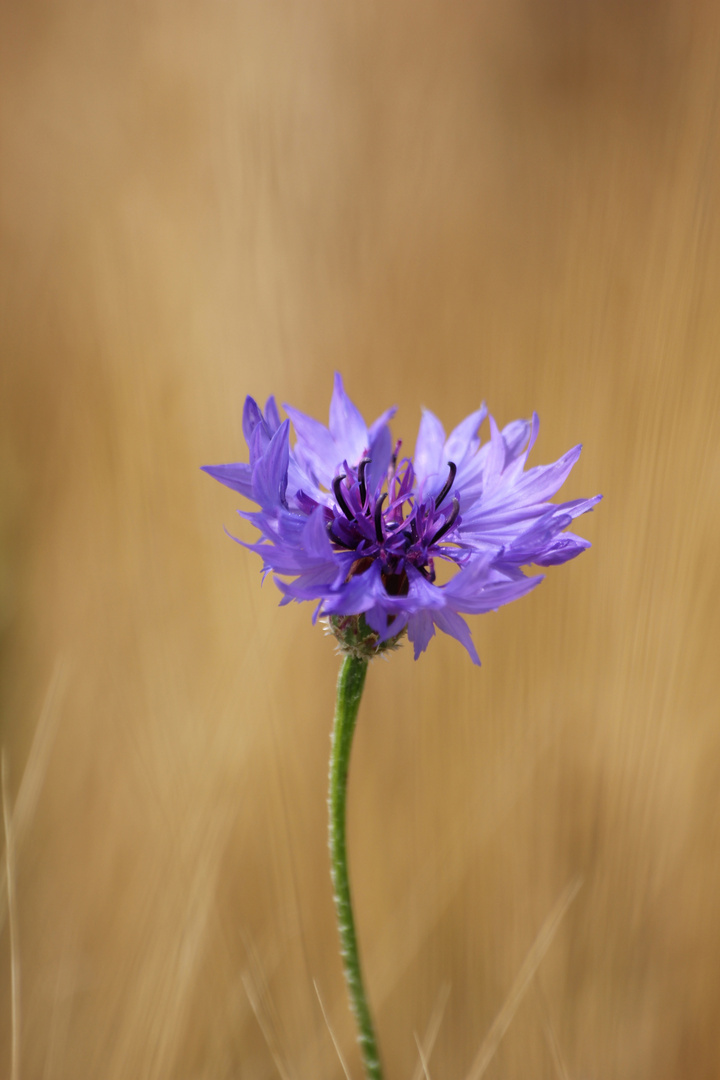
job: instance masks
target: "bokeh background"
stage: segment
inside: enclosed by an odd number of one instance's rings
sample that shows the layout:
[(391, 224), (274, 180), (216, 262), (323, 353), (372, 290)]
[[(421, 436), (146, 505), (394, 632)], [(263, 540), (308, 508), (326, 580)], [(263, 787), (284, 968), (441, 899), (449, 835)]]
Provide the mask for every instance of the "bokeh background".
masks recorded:
[(606, 500), (580, 524), (594, 547), (521, 602), (472, 623), (483, 666), (479, 671), (454, 641), (437, 638), (417, 665), (408, 649), (372, 667), (356, 739), (350, 786), (350, 840), (360, 937), (389, 1078), (419, 1076), (416, 1039), (437, 1034), (428, 1069), (434, 1080), (529, 1077), (562, 1080), (699, 1080), (720, 1076), (720, 734), (717, 687), (720, 508), (720, 225), (720, 8), (710, 0), (288, 2), (6, 3), (2, 9), (2, 367), (0, 371), (0, 697), (11, 899), (0, 897), (0, 1072), (30, 1080), (338, 1079), (343, 1073), (319, 1001), (353, 1077), (360, 1075), (337, 952), (327, 865), (325, 787), (337, 657), (303, 606), (279, 609), (271, 580), (260, 589), (259, 561), (229, 541), (222, 528), (252, 536), (234, 514), (240, 499), (199, 472), (199, 464), (242, 459), (241, 408), (248, 391), (325, 417), (335, 368), (368, 418), (397, 403), (395, 428), (412, 448), (423, 404), (452, 426), (484, 399), (501, 423), (539, 411), (542, 429), (532, 460), (547, 463), (581, 440), (586, 449), (564, 490), (567, 498), (603, 492)]

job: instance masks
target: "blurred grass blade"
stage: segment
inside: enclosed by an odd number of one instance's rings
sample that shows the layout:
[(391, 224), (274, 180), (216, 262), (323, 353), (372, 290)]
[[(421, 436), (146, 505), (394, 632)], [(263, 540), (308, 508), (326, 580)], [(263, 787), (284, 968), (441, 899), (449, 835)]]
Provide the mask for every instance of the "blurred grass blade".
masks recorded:
[(467, 1080), (481, 1080), (487, 1069), (523, 998), (565, 915), (580, 888), (582, 883), (580, 878), (576, 878), (568, 886), (561, 895), (542, 927), (529, 951), (511, 988), (508, 998), (491, 1026), (467, 1076)]

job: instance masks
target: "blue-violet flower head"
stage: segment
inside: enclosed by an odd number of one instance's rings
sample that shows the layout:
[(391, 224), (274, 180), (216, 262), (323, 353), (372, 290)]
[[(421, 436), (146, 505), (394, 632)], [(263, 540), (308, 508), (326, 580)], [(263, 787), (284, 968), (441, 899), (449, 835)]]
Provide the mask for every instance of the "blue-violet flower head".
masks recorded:
[[(273, 572), (284, 602), (316, 601), (315, 617), (327, 617), (342, 643), (350, 640), (373, 653), (395, 643), (406, 630), (418, 658), (438, 628), (464, 644), (475, 663), (480, 663), (463, 615), (488, 612), (526, 594), (542, 580), (542, 575), (526, 576), (520, 568), (564, 563), (589, 547), (588, 541), (566, 530), (574, 518), (592, 509), (602, 496), (556, 504), (547, 501), (559, 490), (580, 455), (578, 445), (553, 464), (524, 469), (538, 433), (538, 419), (513, 421), (501, 430), (489, 415), (490, 439), (482, 444), (477, 431), (487, 415), (484, 406), (471, 414), (447, 436), (440, 422), (429, 410), (423, 413), (413, 458), (401, 455), (401, 443), (392, 441), (389, 422), (396, 410), (390, 408), (369, 427), (346, 393), (341, 376), (336, 373), (328, 426), (286, 405), (288, 419), (282, 422), (273, 396), (263, 411), (250, 396), (244, 404), (243, 426), (250, 462), (205, 467), (204, 471), (257, 504), (257, 511), (238, 511), (258, 529), (262, 539), (246, 546), (263, 557), (263, 573)], [(444, 584), (435, 579), (440, 560), (456, 570)], [(290, 448), (290, 420), (295, 428), (296, 444)]]

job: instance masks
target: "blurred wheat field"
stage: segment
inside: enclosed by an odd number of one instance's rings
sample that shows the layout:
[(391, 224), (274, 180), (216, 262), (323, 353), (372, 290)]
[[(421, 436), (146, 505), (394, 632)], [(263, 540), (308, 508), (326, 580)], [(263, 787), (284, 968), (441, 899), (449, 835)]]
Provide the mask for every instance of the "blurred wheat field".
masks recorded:
[[(350, 854), (360, 939), (388, 1077), (421, 1078), (415, 1039), (438, 1027), (428, 1069), (434, 1080), (480, 1080), (473, 1066), (499, 1015), (509, 1021), (481, 1073), (490, 1080), (699, 1080), (720, 1076), (720, 731), (717, 684), (720, 505), (720, 227), (720, 10), (715, 3), (553, 0), (482, 3), (150, 3), (142, 6), (31, 2), (2, 8), (2, 367), (0, 371), (0, 718), (6, 770), (13, 920), (0, 897), (0, 1074), (10, 1076), (13, 1041), (18, 1080), (250, 1080), (342, 1077), (323, 1009), (353, 1077), (360, 1073), (337, 952), (327, 861), (325, 787), (337, 657), (303, 606), (281, 609), (271, 581), (260, 590), (259, 561), (227, 539), (222, 526), (247, 538), (234, 495), (199, 473), (199, 465), (242, 458), (241, 408), (248, 391), (325, 417), (335, 368), (367, 417), (397, 403), (396, 430), (412, 448), (423, 404), (452, 426), (483, 399), (501, 423), (538, 410), (542, 426), (532, 461), (550, 462), (579, 440), (586, 445), (565, 496), (606, 496), (580, 530), (594, 545), (521, 602), (472, 623), (483, 666), (479, 672), (453, 640), (435, 640), (417, 665), (407, 648), (371, 669), (356, 738), (350, 785)], [(536, 937), (576, 881), (580, 886), (541, 958)]]

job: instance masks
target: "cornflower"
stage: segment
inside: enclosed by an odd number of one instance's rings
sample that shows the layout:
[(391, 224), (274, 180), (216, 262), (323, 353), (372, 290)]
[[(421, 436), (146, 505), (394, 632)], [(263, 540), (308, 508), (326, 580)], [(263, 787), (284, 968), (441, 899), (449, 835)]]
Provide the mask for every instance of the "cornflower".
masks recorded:
[[(541, 582), (542, 575), (526, 576), (520, 568), (532, 564), (544, 567), (570, 560), (591, 545), (567, 529), (573, 519), (591, 509), (602, 496), (553, 504), (548, 501), (562, 485), (580, 454), (579, 444), (550, 466), (524, 467), (538, 435), (539, 419), (513, 421), (500, 431), (490, 415), (490, 439), (482, 445), (476, 432), (486, 416), (485, 406), (472, 413), (447, 436), (438, 418), (424, 410), (413, 458), (402, 456), (402, 442), (393, 443), (388, 422), (396, 410), (388, 409), (370, 427), (345, 392), (341, 376), (336, 373), (328, 427), (289, 406), (284, 406), (298, 437), (290, 449), (289, 419), (282, 422), (273, 396), (263, 412), (251, 396), (244, 402), (243, 429), (249, 449), (249, 462), (205, 467), (207, 473), (257, 504), (258, 511), (240, 513), (257, 527), (262, 539), (246, 546), (263, 557), (263, 574), (274, 573), (283, 601), (316, 601), (314, 618), (327, 617), (342, 645), (370, 655), (396, 643), (405, 630), (418, 658), (438, 628), (461, 641), (476, 664), (480, 662), (463, 615), (489, 612), (527, 593)], [(437, 582), (437, 563), (446, 562), (455, 572), (444, 585)]]
[[(250, 462), (203, 467), (207, 473), (256, 504), (258, 510), (238, 512), (258, 529), (261, 538), (253, 543), (237, 540), (263, 558), (263, 577), (270, 572), (283, 595), (281, 603), (314, 601), (314, 620), (325, 618), (345, 655), (339, 676), (330, 768), (330, 832), (331, 866), (345, 975), (368, 1080), (382, 1080), (377, 1041), (363, 982), (352, 909), (345, 838), (346, 794), (351, 745), (369, 659), (397, 646), (406, 633), (418, 658), (438, 629), (459, 640), (476, 664), (480, 662), (463, 615), (489, 612), (526, 594), (541, 582), (543, 575), (526, 576), (523, 567), (563, 564), (589, 547), (589, 542), (567, 530), (575, 518), (591, 510), (602, 496), (551, 503), (580, 455), (579, 444), (550, 466), (525, 467), (538, 435), (539, 419), (513, 421), (501, 430), (482, 405), (447, 435), (435, 414), (424, 410), (413, 457), (403, 456), (401, 441), (393, 441), (389, 425), (396, 409), (390, 408), (368, 427), (336, 373), (327, 426), (286, 404), (287, 419), (282, 420), (273, 396), (262, 410), (252, 397), (245, 399), (243, 426)], [(487, 416), (490, 436), (483, 444), (477, 431)], [(439, 582), (438, 569), (444, 562), (449, 577)], [(295, 428), (295, 445), (290, 447), (290, 421)]]

